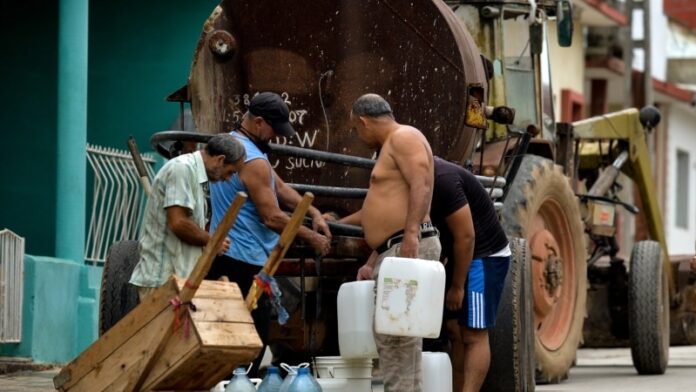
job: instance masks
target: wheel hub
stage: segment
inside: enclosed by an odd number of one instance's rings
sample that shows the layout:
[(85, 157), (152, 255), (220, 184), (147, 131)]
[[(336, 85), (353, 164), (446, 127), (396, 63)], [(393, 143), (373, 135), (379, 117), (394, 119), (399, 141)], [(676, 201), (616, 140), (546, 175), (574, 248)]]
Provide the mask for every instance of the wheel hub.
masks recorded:
[(543, 273), (546, 283), (545, 287), (547, 292), (554, 297), (558, 289), (561, 286), (563, 278), (562, 261), (556, 254), (554, 249), (550, 247), (549, 252), (551, 253), (546, 263), (546, 267)]
[(531, 249), (533, 262), (534, 292), (534, 307), (537, 324), (549, 315), (561, 296), (563, 277), (563, 260), (561, 259), (558, 245), (553, 235), (550, 231), (544, 229), (537, 232), (533, 237), (531, 241)]

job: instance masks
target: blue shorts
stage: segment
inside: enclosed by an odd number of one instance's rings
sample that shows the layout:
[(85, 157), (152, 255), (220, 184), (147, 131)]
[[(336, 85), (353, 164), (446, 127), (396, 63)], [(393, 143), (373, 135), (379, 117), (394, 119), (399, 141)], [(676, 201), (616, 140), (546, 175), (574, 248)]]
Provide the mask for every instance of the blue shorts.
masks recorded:
[[(494, 327), (499, 304), (510, 262), (510, 257), (490, 257), (474, 259), (471, 263), (466, 282), (464, 304), (459, 311), (451, 311), (445, 308), (444, 315), (445, 320), (456, 319), (460, 325), (475, 329), (486, 329)], [(447, 289), (451, 286), (452, 275), (454, 269), (452, 261), (447, 266)]]

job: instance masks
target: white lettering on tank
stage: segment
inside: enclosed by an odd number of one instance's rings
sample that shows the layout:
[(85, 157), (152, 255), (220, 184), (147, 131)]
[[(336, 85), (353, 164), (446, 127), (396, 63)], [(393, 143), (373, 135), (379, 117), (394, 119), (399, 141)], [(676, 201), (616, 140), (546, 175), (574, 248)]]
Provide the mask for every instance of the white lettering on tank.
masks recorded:
[[(297, 133), (292, 137), (276, 136), (271, 142), (283, 145), (294, 145), (303, 148), (313, 148), (316, 143), (318, 134), (323, 131), (318, 128), (310, 131), (302, 130), (296, 128)], [(300, 169), (323, 168), (327, 164), (324, 162), (305, 158), (293, 157), (282, 157), (271, 162), (272, 167), (276, 169), (281, 166), (281, 159), (286, 163), (282, 166), (287, 170)], [(246, 94), (236, 94), (232, 96), (232, 101), (234, 110), (232, 114), (232, 119), (235, 124), (241, 122), (246, 109), (249, 105), (251, 100), (258, 92), (252, 95)], [(303, 126), (309, 113), (307, 109), (291, 109), (289, 112), (289, 121), (294, 125)], [(291, 97), (288, 92), (283, 92), (279, 95), (289, 107), (292, 105)]]

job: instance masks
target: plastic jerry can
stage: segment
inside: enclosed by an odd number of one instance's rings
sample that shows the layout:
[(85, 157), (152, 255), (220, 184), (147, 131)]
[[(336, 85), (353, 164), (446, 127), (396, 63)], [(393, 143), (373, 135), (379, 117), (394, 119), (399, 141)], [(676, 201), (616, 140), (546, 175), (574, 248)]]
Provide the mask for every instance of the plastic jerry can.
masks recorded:
[(308, 368), (300, 368), (297, 375), (292, 382), (289, 387), (287, 392), (322, 392), (321, 386), (318, 383), (310, 373)]
[(443, 314), (445, 286), (445, 273), (444, 266), (439, 261), (394, 257), (387, 257), (383, 261), (379, 271), (377, 286), (377, 295), (375, 313), (375, 329), (377, 333), (399, 336), (434, 338), (439, 337)]
[(353, 359), (366, 358), (377, 358), (378, 354), (374, 338), (373, 328), (375, 309), (374, 281), (356, 281), (342, 284), (339, 289), (337, 298), (338, 331), (339, 349), (341, 357)]
[(423, 352), (421, 366), (422, 369), (423, 391), (452, 392), (453, 388), (452, 368), (449, 356), (448, 354), (440, 352)]
[(285, 363), (281, 363), (281, 367), (288, 372), (280, 387), (279, 392), (289, 392), (290, 385), (291, 385), (298, 373), (299, 369), (304, 368), (308, 368), (310, 363), (303, 363), (297, 366), (291, 366)]
[(280, 375), (278, 367), (271, 366), (267, 368), (266, 375), (261, 383), (258, 388), (258, 392), (278, 392), (283, 382), (283, 380)]
[(233, 372), (234, 376), (227, 385), (224, 391), (227, 392), (256, 392), (256, 389), (254, 385), (247, 376), (247, 369), (240, 367)]

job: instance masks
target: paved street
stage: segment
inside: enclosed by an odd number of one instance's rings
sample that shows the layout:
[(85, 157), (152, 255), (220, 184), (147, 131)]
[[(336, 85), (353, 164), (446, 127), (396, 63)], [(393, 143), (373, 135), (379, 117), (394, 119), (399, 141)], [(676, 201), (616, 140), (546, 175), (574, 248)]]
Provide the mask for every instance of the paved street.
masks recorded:
[(696, 390), (696, 346), (670, 348), (670, 360), (668, 369), (665, 375), (657, 376), (638, 376), (633, 367), (629, 349), (585, 349), (578, 351), (577, 366), (572, 369), (569, 378), (561, 384), (537, 386), (536, 390), (549, 392), (554, 391), (587, 391), (600, 392), (605, 391), (618, 392), (627, 391), (636, 392), (679, 391), (683, 392)]
[(56, 391), (53, 387), (52, 379), (57, 372), (57, 369), (55, 370), (27, 373), (16, 373), (8, 375), (0, 375), (0, 391), (5, 392), (35, 392)]
[[(631, 364), (630, 353), (628, 349), (600, 349), (596, 350), (586, 349), (580, 350), (578, 355), (577, 366), (571, 370), (569, 379), (560, 384), (538, 386), (536, 390), (545, 392), (586, 391), (601, 392), (605, 391), (618, 392), (626, 391), (637, 392), (663, 392), (675, 391), (684, 392), (696, 390), (696, 346), (689, 347), (672, 347), (670, 351), (670, 366), (664, 376), (637, 376)], [(23, 374), (15, 374), (8, 376), (0, 376), (0, 392), (42, 392), (53, 391), (52, 384), (52, 377), (56, 374), (57, 370)], [(383, 392), (381, 386), (376, 386), (373, 392)]]

